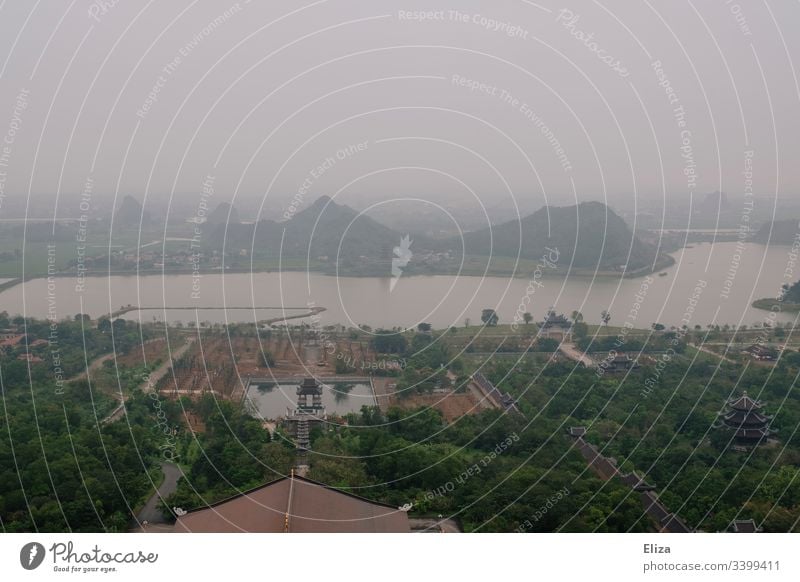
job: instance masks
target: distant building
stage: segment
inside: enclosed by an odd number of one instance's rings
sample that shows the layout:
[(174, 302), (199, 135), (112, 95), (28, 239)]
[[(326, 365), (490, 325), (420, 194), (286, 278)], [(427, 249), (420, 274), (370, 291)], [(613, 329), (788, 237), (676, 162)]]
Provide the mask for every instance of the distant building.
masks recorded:
[(554, 329), (557, 330), (568, 330), (572, 328), (572, 322), (562, 314), (557, 314), (551, 310), (546, 313), (545, 319), (541, 322), (540, 327), (546, 330)]
[(401, 533), (410, 532), (410, 524), (406, 510), (375, 502), (331, 488), (315, 481), (293, 474), (207, 507), (178, 515), (173, 531), (177, 533), (211, 533), (244, 532), (271, 533)]
[(606, 373), (624, 372), (630, 370), (638, 369), (640, 366), (636, 358), (631, 358), (628, 354), (618, 354), (611, 358), (607, 359), (604, 363), (604, 369)]
[(755, 344), (743, 350), (742, 353), (750, 355), (754, 359), (760, 361), (775, 361), (778, 355), (777, 351), (771, 348), (759, 344)]
[(4, 348), (8, 348), (16, 346), (21, 342), (25, 335), (19, 334), (6, 334), (0, 342), (0, 347)]
[(728, 530), (732, 533), (759, 533), (763, 531), (762, 528), (758, 527), (753, 518), (748, 520), (734, 520), (730, 525)]
[(646, 482), (643, 477), (642, 477), (634, 471), (630, 473), (621, 476), (620, 478), (623, 483), (630, 487), (633, 491), (640, 492), (653, 491), (656, 489), (655, 485)]
[(762, 403), (749, 397), (746, 390), (740, 398), (727, 400), (726, 409), (720, 412), (718, 420), (714, 427), (719, 428), (726, 428), (734, 432), (734, 438), (737, 445), (746, 447), (756, 445), (774, 433), (769, 427), (772, 417), (761, 413)]

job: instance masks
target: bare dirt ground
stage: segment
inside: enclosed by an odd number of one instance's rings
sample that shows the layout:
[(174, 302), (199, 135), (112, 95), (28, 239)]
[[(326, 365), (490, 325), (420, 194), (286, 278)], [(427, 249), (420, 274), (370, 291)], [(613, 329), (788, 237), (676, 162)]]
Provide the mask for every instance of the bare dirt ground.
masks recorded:
[(161, 337), (147, 340), (124, 355), (118, 355), (117, 360), (118, 365), (128, 367), (137, 367), (146, 364), (151, 365), (159, 361), (166, 361), (170, 350), (175, 351), (185, 343), (185, 338), (179, 334), (172, 334), (169, 340), (169, 350), (166, 337)]
[(476, 414), (489, 407), (472, 389), (462, 393), (448, 392), (450, 393), (414, 394), (400, 398), (394, 394), (396, 378), (390, 378), (374, 377), (373, 381), (378, 405), (384, 413), (393, 406), (405, 409), (411, 409), (419, 407), (430, 407), (440, 411), (447, 422), (451, 422), (460, 417), (469, 414)]

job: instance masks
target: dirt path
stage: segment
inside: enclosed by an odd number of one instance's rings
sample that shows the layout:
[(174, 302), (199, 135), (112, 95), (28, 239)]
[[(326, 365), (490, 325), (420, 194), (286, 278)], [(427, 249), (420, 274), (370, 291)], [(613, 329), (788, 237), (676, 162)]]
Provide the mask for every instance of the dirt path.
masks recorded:
[(86, 369), (78, 374), (66, 380), (69, 383), (77, 381), (83, 379), (87, 378), (87, 371), (92, 372), (98, 369), (105, 362), (113, 358), (115, 354), (112, 350), (112, 352), (100, 356), (91, 361)]
[[(152, 392), (160, 379), (165, 376), (172, 366), (173, 361), (180, 359), (192, 345), (195, 340), (195, 336), (188, 336), (186, 343), (177, 350), (172, 353), (172, 358), (166, 361), (153, 372), (150, 375), (149, 379), (141, 383), (138, 388), (146, 393)], [(101, 424), (106, 424), (117, 421), (125, 415), (125, 400), (128, 398), (123, 398), (118, 406), (107, 416), (101, 422)], [(119, 392), (115, 396), (119, 398)]]
[(563, 342), (559, 347), (559, 350), (567, 357), (577, 362), (582, 363), (588, 368), (592, 367), (594, 365), (592, 359), (583, 352), (579, 350), (575, 344)]
[(689, 345), (700, 351), (704, 353), (715, 357), (729, 363), (736, 364), (736, 361), (727, 357), (717, 353), (705, 347), (696, 344), (690, 343)]

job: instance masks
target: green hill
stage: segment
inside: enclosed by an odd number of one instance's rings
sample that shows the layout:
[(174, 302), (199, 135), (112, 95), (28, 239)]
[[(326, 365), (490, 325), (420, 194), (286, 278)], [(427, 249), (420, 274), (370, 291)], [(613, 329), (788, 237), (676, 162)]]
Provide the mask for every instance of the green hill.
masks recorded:
[[(226, 247), (253, 249), (254, 254), (265, 256), (280, 256), (300, 259), (326, 257), (332, 262), (339, 253), (340, 262), (356, 262), (360, 260), (370, 262), (391, 260), (391, 248), (399, 243), (401, 235), (347, 206), (338, 204), (328, 197), (323, 196), (285, 222), (263, 220), (253, 224), (228, 224)], [(208, 240), (210, 245), (220, 248), (226, 225), (216, 225), (209, 234)]]
[[(547, 253), (546, 247), (558, 249), (561, 259), (558, 268), (565, 271), (570, 265), (574, 269), (595, 269), (617, 271), (628, 271), (651, 270), (656, 260), (656, 248), (638, 239), (624, 221), (605, 205), (599, 202), (585, 202), (576, 206), (558, 207), (545, 207), (526, 217), (464, 235), (465, 254), (498, 257), (520, 257), (524, 259), (537, 260)], [(460, 240), (451, 240), (449, 246), (454, 249), (460, 248)], [(663, 256), (659, 263), (665, 263)]]

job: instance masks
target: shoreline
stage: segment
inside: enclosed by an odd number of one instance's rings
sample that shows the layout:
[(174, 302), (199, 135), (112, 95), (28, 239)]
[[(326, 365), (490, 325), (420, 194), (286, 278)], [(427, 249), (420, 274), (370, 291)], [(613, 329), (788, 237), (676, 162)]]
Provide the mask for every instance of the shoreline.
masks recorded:
[(751, 306), (757, 309), (768, 311), (773, 311), (775, 306), (779, 306), (782, 308), (778, 311), (791, 313), (800, 312), (800, 303), (793, 303), (782, 301), (778, 299), (768, 298), (761, 298), (763, 299), (758, 299), (752, 302)]
[[(552, 270), (545, 275), (549, 278), (556, 278), (568, 276), (582, 278), (617, 278), (634, 279), (654, 274), (672, 266), (677, 262), (670, 254), (663, 254), (661, 258), (652, 269), (648, 267), (629, 272), (575, 268), (568, 270)], [(287, 272), (307, 272), (317, 275), (346, 278), (390, 278), (389, 275), (366, 272), (362, 273), (356, 272), (338, 273), (323, 269), (309, 269), (294, 267), (286, 267), (282, 269), (260, 269), (232, 268), (223, 270), (215, 269), (208, 272), (201, 271), (202, 276), (233, 274), (250, 274), (254, 275)], [(122, 270), (87, 271), (81, 276), (85, 278), (157, 276), (157, 275), (168, 276), (191, 275), (195, 273), (192, 268), (186, 269), (148, 269), (136, 271)], [(406, 272), (403, 277), (504, 277), (518, 279), (524, 279), (531, 274), (520, 269), (516, 272), (508, 271), (491, 272), (485, 273), (479, 270), (458, 273), (448, 271), (424, 273)], [(63, 278), (79, 278), (76, 272), (59, 272), (52, 274), (37, 274), (14, 278), (0, 284), (0, 293), (26, 282), (50, 277)]]

